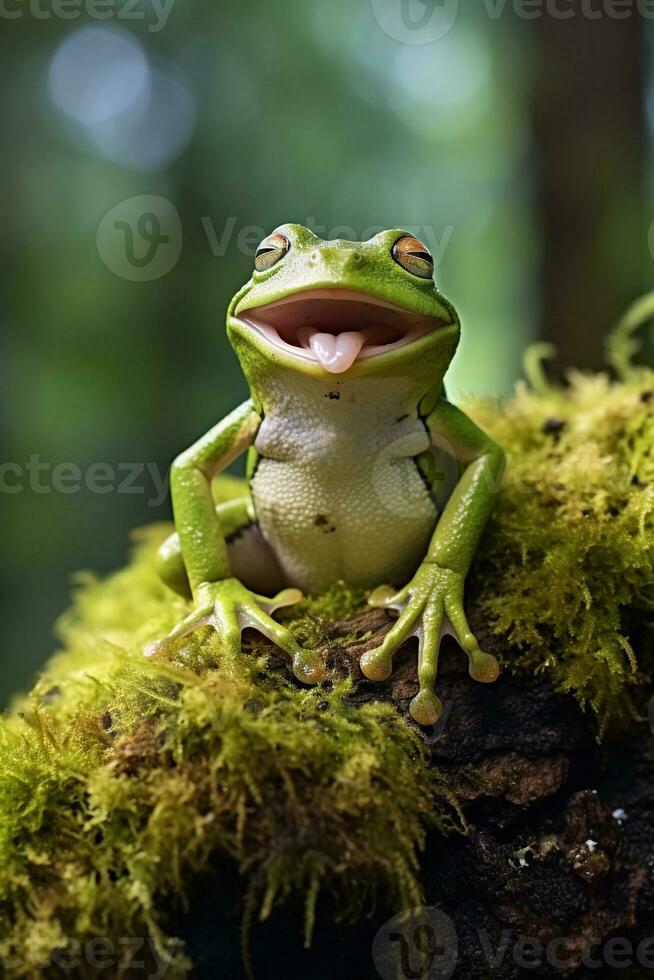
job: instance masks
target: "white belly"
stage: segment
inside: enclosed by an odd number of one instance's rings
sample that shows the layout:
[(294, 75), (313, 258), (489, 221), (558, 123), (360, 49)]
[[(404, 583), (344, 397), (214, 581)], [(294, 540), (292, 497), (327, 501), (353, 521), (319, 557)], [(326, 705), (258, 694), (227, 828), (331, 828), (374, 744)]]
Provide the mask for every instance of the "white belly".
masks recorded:
[(300, 414), (297, 400), (290, 411), (266, 414), (255, 445), (261, 456), (251, 486), (256, 515), (262, 533), (274, 551), (287, 583), (308, 592), (320, 591), (339, 579), (367, 589), (383, 583), (404, 585), (425, 554), (437, 520), (437, 509), (414, 459), (429, 448), (430, 441), (423, 424), (415, 417), (402, 414), (396, 403), (363, 397), (359, 387), (355, 392), (342, 391), (342, 398), (302, 404)]
[(293, 463), (262, 459), (252, 482), (252, 492), (258, 522), (264, 536), (274, 551), (287, 583), (308, 592), (320, 591), (341, 578), (354, 586), (370, 588), (383, 583), (404, 584), (425, 554), (436, 522), (436, 510), (413, 460), (395, 461), (392, 478), (381, 487), (375, 485), (374, 472), (364, 467), (333, 467), (320, 473)]

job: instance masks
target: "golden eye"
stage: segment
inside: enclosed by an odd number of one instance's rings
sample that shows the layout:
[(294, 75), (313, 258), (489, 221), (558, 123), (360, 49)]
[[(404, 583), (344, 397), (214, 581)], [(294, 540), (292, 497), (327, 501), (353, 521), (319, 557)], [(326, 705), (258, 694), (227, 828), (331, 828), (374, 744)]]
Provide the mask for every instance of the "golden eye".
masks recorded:
[(411, 236), (404, 236), (395, 243), (392, 250), (392, 255), (395, 261), (406, 270), (417, 277), (428, 279), (432, 277), (434, 272), (434, 262), (428, 248), (417, 239)]
[(268, 270), (287, 254), (290, 248), (290, 243), (286, 236), (280, 233), (273, 233), (261, 242), (256, 252), (255, 259), (255, 267), (256, 271), (261, 272)]

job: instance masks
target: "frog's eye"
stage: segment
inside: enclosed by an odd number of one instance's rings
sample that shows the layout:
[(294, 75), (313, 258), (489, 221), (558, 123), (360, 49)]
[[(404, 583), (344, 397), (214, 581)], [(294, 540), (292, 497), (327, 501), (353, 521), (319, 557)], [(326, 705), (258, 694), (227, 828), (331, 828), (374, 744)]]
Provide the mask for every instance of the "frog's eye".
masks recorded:
[(411, 236), (404, 236), (395, 243), (392, 250), (392, 255), (395, 261), (406, 270), (417, 277), (428, 279), (432, 277), (434, 272), (434, 261), (428, 248), (417, 239)]
[(261, 272), (268, 270), (287, 254), (290, 248), (290, 243), (287, 237), (280, 233), (273, 233), (261, 242), (255, 254), (255, 267), (256, 271)]

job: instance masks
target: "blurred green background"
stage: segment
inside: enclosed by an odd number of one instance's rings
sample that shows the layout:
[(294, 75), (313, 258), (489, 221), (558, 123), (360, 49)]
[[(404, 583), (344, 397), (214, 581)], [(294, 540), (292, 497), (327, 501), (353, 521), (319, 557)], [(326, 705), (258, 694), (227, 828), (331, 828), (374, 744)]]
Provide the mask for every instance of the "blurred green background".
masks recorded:
[(246, 389), (224, 334), (224, 312), (230, 296), (249, 276), (257, 240), (287, 220), (308, 224), (324, 237), (365, 237), (382, 227), (406, 226), (428, 242), (436, 254), (439, 282), (461, 311), (465, 337), (450, 376), (450, 394), (506, 395), (520, 373), (522, 351), (537, 336), (557, 343), (560, 365), (600, 365), (603, 337), (625, 305), (651, 285), (652, 120), (651, 51), (654, 22), (634, 9), (620, 18), (609, 0), (532, 4), (438, 0), (380, 0), (228, 4), (172, 0), (3, 0), (0, 16), (2, 215), (0, 299), (3, 457), (0, 486), (3, 525), (0, 565), (3, 640), (0, 661), (0, 700), (26, 685), (53, 647), (52, 624), (67, 602), (71, 574), (82, 567), (103, 573), (124, 563), (131, 527), (170, 518), (170, 502), (160, 486), (171, 459), (245, 396)]

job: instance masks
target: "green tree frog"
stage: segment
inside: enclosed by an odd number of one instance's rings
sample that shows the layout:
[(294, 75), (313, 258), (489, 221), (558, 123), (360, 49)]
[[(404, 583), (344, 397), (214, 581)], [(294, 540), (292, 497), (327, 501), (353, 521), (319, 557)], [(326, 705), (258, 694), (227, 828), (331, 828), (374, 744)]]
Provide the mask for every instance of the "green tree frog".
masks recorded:
[[(371, 592), (369, 602), (400, 614), (379, 648), (364, 653), (359, 666), (368, 679), (381, 682), (391, 676), (394, 653), (409, 636), (418, 637), (418, 693), (410, 704), (411, 716), (421, 725), (435, 724), (443, 709), (435, 690), (439, 647), (443, 633), (452, 632), (468, 657), (471, 677), (489, 683), (498, 677), (497, 660), (481, 650), (464, 613), (464, 580), (501, 483), (505, 457), (501, 449), (444, 395), (443, 379), (460, 339), (460, 321), (455, 309), (433, 283), (434, 262), (427, 247), (403, 230), (388, 230), (365, 242), (323, 241), (301, 225), (286, 223), (265, 239), (257, 249), (252, 279), (232, 298), (227, 315), (227, 333), (249, 384), (251, 397), (175, 460), (170, 474), (176, 532), (159, 549), (159, 571), (168, 586), (194, 600), (194, 610), (170, 633), (169, 641), (208, 624), (218, 631), (225, 649), (239, 651), (243, 629), (255, 628), (291, 657), (296, 678), (310, 684), (322, 679), (318, 652), (302, 648), (290, 631), (271, 617), (275, 610), (341, 580)], [(211, 478), (247, 450), (249, 496), (214, 506)]]

